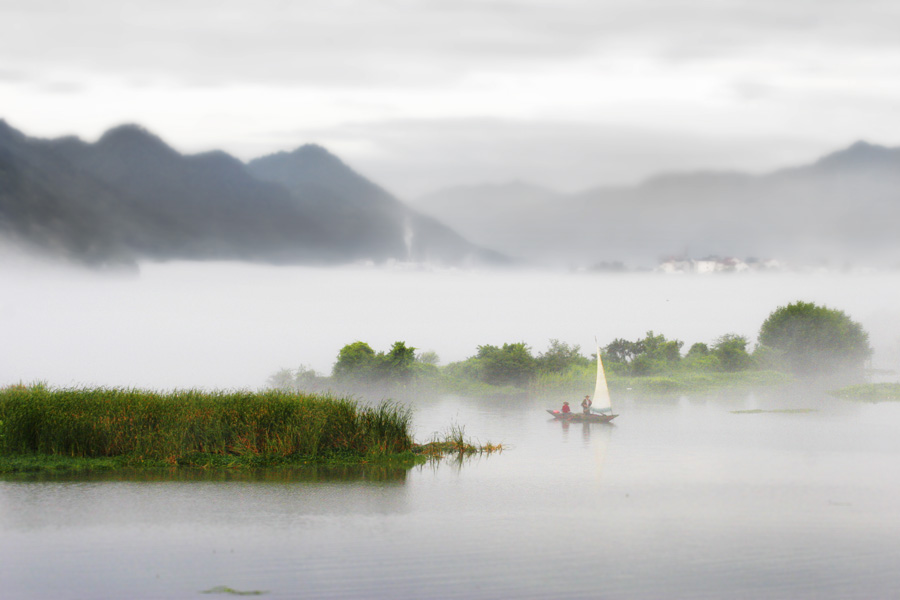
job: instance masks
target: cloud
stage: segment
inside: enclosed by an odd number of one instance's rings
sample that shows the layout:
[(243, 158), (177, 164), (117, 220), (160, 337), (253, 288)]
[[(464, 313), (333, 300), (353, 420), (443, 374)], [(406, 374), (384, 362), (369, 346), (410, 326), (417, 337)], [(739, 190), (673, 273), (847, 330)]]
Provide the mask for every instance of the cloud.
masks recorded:
[(726, 56), (775, 51), (788, 63), (797, 54), (850, 51), (856, 48), (899, 48), (900, 13), (890, 2), (851, 2), (699, 0), (675, 3), (646, 0), (584, 1), (481, 1), (347, 0), (325, 3), (261, 0), (252, 4), (237, 0), (159, 1), (151, 3), (123, 3), (112, 0), (87, 0), (74, 5), (65, 2), (9, 0), (0, 7), (0, 21), (6, 25), (0, 48), (15, 70), (88, 72), (109, 77), (146, 78), (182, 85), (231, 85), (245, 83), (297, 86), (373, 86), (402, 84), (417, 87), (463, 79), (473, 73), (522, 69), (594, 57), (633, 55), (663, 61), (723, 60)]
[(88, 87), (80, 83), (67, 81), (58, 81), (40, 85), (40, 89), (45, 92), (53, 94), (71, 94), (83, 92)]
[(28, 77), (24, 72), (16, 70), (0, 69), (0, 82), (13, 83), (19, 83), (28, 81)]
[(565, 122), (560, 120), (522, 121), (495, 119), (433, 119), (362, 123), (321, 131), (310, 130), (294, 132), (295, 139), (317, 139), (345, 159), (353, 167), (407, 199), (451, 185), (524, 180), (564, 191), (576, 191), (603, 184), (634, 184), (658, 173), (702, 169), (764, 171), (807, 162), (818, 157), (822, 147), (817, 141), (799, 137), (707, 136), (699, 133), (658, 131), (636, 127)]
[(686, 0), (676, 3), (654, 0), (339, 0), (329, 3), (279, 0), (159, 0), (149, 3), (102, 0), (6, 0), (0, 4), (5, 117), (38, 135), (95, 134), (120, 122), (140, 122), (187, 152), (220, 147), (245, 159), (311, 141), (324, 144), (381, 183), (407, 196), (453, 183), (523, 178), (568, 190), (607, 182), (633, 182), (659, 171), (707, 167), (755, 170), (802, 162), (859, 138), (892, 145), (900, 141), (900, 125), (895, 110), (900, 94), (895, 75), (900, 65), (900, 6), (888, 0)]

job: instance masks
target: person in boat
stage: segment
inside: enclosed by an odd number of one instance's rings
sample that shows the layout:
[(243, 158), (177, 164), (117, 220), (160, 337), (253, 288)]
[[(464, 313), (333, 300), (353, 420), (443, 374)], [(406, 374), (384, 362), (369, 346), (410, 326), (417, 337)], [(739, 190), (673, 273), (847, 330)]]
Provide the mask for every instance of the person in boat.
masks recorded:
[(584, 399), (581, 403), (582, 408), (584, 414), (590, 414), (590, 409), (592, 405), (592, 402), (589, 395), (586, 395)]
[(570, 407), (568, 402), (564, 402), (561, 411), (564, 414), (569, 414), (571, 411)]

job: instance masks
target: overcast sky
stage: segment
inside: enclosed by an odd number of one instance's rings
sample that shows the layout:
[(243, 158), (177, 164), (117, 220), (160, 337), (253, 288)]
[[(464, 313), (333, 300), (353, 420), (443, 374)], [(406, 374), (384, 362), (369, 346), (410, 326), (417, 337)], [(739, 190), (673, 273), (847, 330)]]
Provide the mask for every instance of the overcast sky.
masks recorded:
[(233, 1), (223, 0), (0, 0), (0, 118), (30, 135), (44, 137), (74, 134), (91, 141), (109, 127), (126, 122), (141, 123), (186, 154), (218, 147), (244, 160), (311, 142), (322, 144), (367, 176), (406, 199), (450, 185), (526, 180), (564, 191), (604, 184), (633, 183), (658, 172), (710, 168), (755, 171), (808, 162), (860, 139), (891, 146), (900, 144), (900, 5), (894, 1), (834, 0), (529, 0), (334, 0), (327, 2), (276, 0)]

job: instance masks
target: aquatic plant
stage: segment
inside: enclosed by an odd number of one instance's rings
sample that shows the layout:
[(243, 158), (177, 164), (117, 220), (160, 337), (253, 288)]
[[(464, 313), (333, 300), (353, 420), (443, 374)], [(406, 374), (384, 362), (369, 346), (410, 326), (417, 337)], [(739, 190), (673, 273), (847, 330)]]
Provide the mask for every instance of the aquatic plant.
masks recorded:
[(457, 424), (452, 424), (443, 434), (435, 433), (432, 441), (416, 447), (417, 452), (430, 458), (439, 459), (449, 455), (461, 457), (477, 454), (491, 454), (497, 452), (502, 452), (504, 448), (502, 444), (496, 444), (488, 443), (483, 445), (475, 443), (465, 436), (465, 427)]
[(872, 402), (885, 401), (895, 401), (900, 400), (900, 383), (875, 383), (873, 384), (867, 384), (855, 385), (839, 389), (831, 392), (831, 394), (842, 399), (866, 401)]
[(162, 393), (133, 389), (104, 388), (52, 389), (45, 386), (17, 386), (0, 390), (0, 453), (11, 454), (33, 453), (77, 457), (104, 457), (127, 456), (176, 464), (194, 454), (230, 456), (267, 457), (318, 456), (324, 454), (384, 455), (411, 451), (414, 443), (409, 432), (411, 419), (410, 410), (388, 401), (374, 407), (361, 405), (349, 399), (270, 390), (263, 392), (237, 391), (227, 392), (177, 391)]
[(242, 591), (231, 588), (227, 586), (216, 586), (216, 587), (200, 592), (204, 594), (224, 594), (242, 596), (254, 596), (267, 594), (269, 591), (259, 590)]

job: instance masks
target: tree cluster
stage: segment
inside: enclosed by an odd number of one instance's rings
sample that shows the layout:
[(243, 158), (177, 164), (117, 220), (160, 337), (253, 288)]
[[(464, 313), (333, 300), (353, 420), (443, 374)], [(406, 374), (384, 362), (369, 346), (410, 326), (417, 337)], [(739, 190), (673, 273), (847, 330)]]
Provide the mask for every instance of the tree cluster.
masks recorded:
[(508, 385), (524, 387), (537, 376), (543, 373), (565, 373), (573, 367), (590, 365), (590, 360), (581, 354), (580, 346), (568, 344), (552, 338), (547, 351), (534, 356), (529, 346), (523, 342), (506, 343), (501, 346), (488, 345), (478, 346), (477, 353), (463, 361), (448, 365), (448, 369), (451, 374), (491, 385), (503, 386)]
[(603, 355), (611, 370), (619, 374), (641, 376), (668, 372), (680, 367), (698, 370), (735, 372), (752, 367), (752, 360), (746, 349), (748, 342), (747, 338), (734, 334), (727, 334), (717, 339), (711, 348), (704, 343), (695, 343), (683, 358), (680, 352), (684, 344), (681, 340), (669, 340), (663, 335), (648, 331), (644, 338), (633, 341), (620, 338), (614, 340), (603, 349)]
[(395, 342), (389, 351), (376, 353), (367, 342), (357, 341), (343, 347), (340, 351), (332, 373), (334, 379), (339, 382), (360, 383), (381, 383), (404, 384), (410, 382), (418, 371), (435, 366), (417, 359), (415, 347), (408, 346), (402, 341)]
[[(718, 338), (710, 345), (695, 342), (683, 356), (684, 342), (648, 331), (644, 337), (633, 341), (617, 338), (600, 350), (608, 372), (613, 375), (638, 377), (679, 372), (737, 372), (753, 369), (776, 369), (801, 374), (843, 371), (860, 371), (871, 352), (867, 334), (843, 312), (802, 302), (776, 309), (763, 324), (759, 336), (759, 342), (751, 354), (747, 337), (732, 332)], [(417, 349), (397, 340), (387, 352), (376, 352), (368, 343), (357, 341), (342, 347), (333, 368), (331, 380), (338, 384), (373, 384), (404, 385), (414, 382), (475, 382), (492, 386), (527, 387), (539, 378), (584, 380), (593, 361), (581, 354), (581, 347), (551, 339), (547, 351), (534, 355), (527, 344), (520, 342), (478, 346), (474, 355), (462, 361), (438, 368), (438, 356), (432, 351), (416, 354)], [(329, 379), (317, 376), (311, 369), (302, 367), (295, 372), (283, 370), (270, 377), (269, 383), (274, 387), (310, 390), (323, 388)]]

